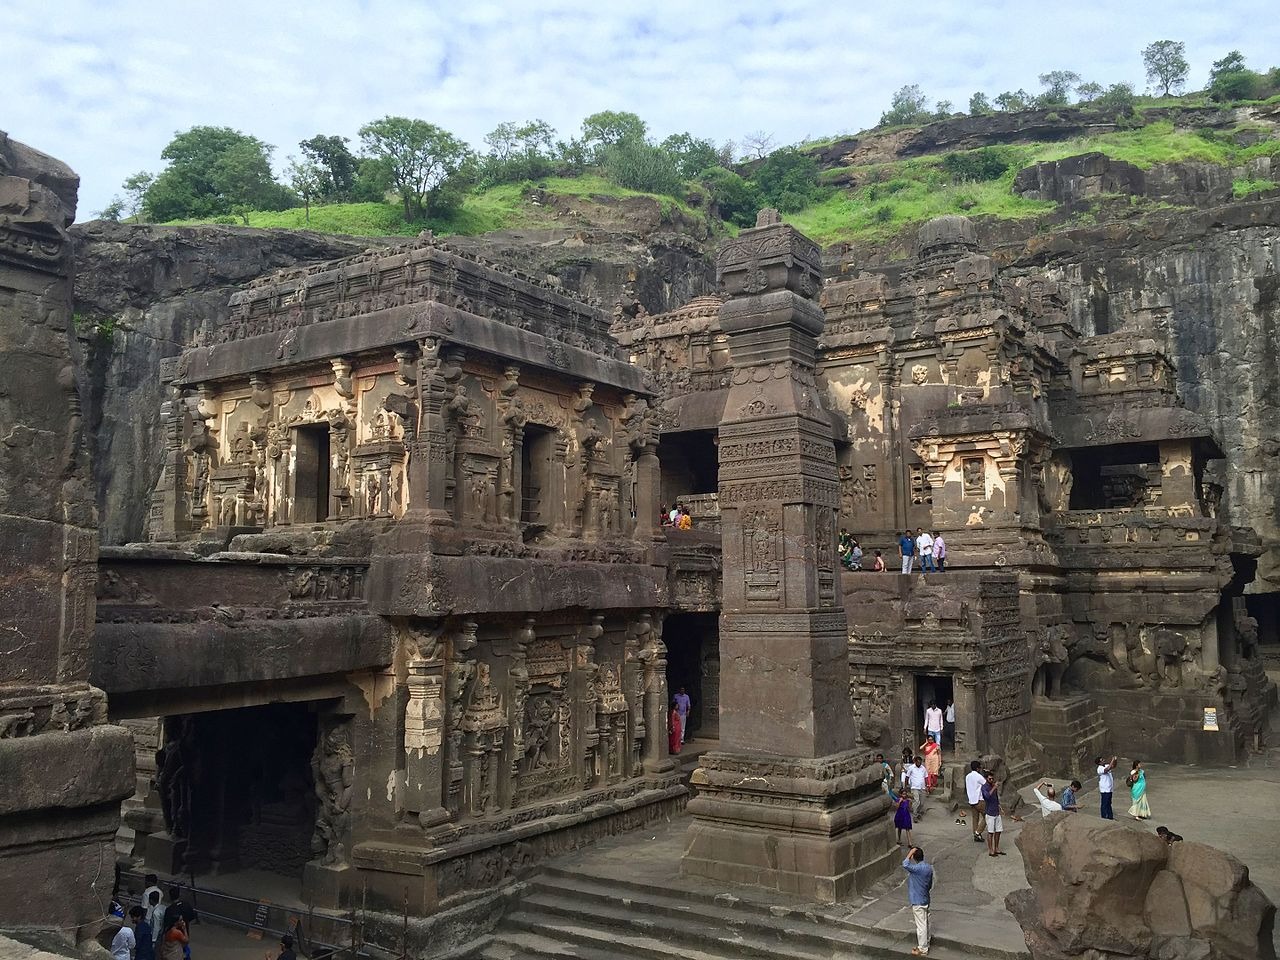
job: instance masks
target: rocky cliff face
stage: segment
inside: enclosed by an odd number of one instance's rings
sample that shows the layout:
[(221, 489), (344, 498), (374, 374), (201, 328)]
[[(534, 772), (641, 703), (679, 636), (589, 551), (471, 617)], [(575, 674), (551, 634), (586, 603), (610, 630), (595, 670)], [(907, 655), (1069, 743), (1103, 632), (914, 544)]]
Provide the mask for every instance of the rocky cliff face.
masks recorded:
[[(160, 432), (160, 360), (178, 354), (206, 321), (214, 326), (227, 316), (230, 292), (261, 274), (284, 267), (348, 256), (398, 238), (353, 238), (294, 231), (220, 227), (161, 227), (96, 221), (74, 227), (76, 324), (86, 358), (79, 375), (92, 449), (103, 544), (142, 540), (151, 490), (159, 474), (163, 444)], [(669, 309), (711, 289), (714, 274), (700, 238), (673, 229), (681, 226), (656, 215), (640, 223), (642, 211), (627, 209), (630, 220), (602, 227), (580, 222), (565, 228), (495, 234), (481, 238), (459, 238), (456, 243), (474, 253), (533, 274), (544, 273), (607, 310), (618, 304), (633, 312), (639, 304), (652, 313)]]

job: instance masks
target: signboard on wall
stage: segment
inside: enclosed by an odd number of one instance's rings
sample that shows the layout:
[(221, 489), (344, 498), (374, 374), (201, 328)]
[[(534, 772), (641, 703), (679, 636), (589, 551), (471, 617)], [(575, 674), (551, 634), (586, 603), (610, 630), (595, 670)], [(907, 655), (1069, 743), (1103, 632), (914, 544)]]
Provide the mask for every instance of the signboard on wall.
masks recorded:
[(1203, 730), (1213, 732), (1219, 732), (1218, 716), (1216, 707), (1204, 707), (1204, 713)]
[(257, 905), (254, 916), (251, 928), (247, 931), (247, 936), (252, 939), (259, 940), (263, 939), (263, 934), (267, 927), (270, 911), (270, 902), (266, 900), (260, 900)]

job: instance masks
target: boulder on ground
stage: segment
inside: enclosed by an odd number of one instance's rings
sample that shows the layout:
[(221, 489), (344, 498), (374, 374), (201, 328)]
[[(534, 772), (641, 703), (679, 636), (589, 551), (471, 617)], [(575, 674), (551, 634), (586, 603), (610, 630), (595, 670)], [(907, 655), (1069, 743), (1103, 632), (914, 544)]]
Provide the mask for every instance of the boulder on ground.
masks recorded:
[(1012, 894), (1005, 902), (1022, 927), (1034, 960), (1150, 958), (1171, 960), (1274, 960), (1274, 904), (1248, 880), (1248, 868), (1226, 853), (1202, 844), (1182, 842), (1170, 847), (1153, 835), (1132, 830), (1120, 824), (1076, 815), (1054, 814), (1025, 826), (1018, 840), (1031, 890)]

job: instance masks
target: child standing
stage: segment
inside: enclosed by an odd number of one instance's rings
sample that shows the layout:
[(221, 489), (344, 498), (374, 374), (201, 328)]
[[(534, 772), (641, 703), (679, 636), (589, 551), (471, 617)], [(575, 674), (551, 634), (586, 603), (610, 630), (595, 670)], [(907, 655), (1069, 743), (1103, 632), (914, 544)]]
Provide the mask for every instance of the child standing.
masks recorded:
[(911, 832), (913, 824), (910, 805), (911, 799), (909, 794), (904, 791), (894, 797), (896, 804), (896, 811), (894, 817), (894, 825), (897, 831), (897, 841), (900, 846), (903, 842), (903, 831), (906, 831), (906, 845), (911, 846), (912, 842)]

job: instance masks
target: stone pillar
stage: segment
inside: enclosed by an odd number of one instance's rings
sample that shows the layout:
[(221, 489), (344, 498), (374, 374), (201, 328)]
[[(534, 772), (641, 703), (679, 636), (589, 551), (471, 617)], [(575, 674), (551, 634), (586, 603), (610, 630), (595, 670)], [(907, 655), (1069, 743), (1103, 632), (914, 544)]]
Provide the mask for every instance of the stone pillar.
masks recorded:
[(112, 874), (121, 801), (135, 792), (133, 742), (129, 731), (106, 723), (106, 695), (89, 684), (90, 645), (95, 621), (97, 522), (71, 352), (71, 247), (65, 228), (74, 218), (78, 178), (64, 165), (0, 134), (0, 435), (0, 593), (0, 766), (5, 786), (0, 792), (0, 928), (44, 929), (62, 942), (81, 942), (96, 936)]
[(443, 636), (439, 627), (423, 629), (408, 628), (407, 689), (404, 726), (405, 773), (403, 803), (405, 810), (417, 813), (420, 824), (427, 829), (445, 821), (450, 817), (444, 805), (444, 681)]
[(723, 609), (720, 633), (720, 741), (723, 751), (706, 754), (694, 778), (698, 796), (688, 805), (694, 819), (682, 865), (685, 874), (765, 886), (815, 900), (834, 901), (866, 888), (888, 870), (893, 858), (885, 798), (867, 752), (857, 749), (849, 688), (846, 618), (834, 585), (835, 512), (838, 507), (838, 480), (831, 425), (813, 377), (817, 335), (823, 330), (824, 315), (813, 299), (822, 285), (819, 248), (765, 210), (756, 225), (723, 247), (717, 269), (729, 298), (720, 309), (721, 328), (728, 334), (735, 371), (719, 432), (719, 493), (723, 550)]

